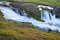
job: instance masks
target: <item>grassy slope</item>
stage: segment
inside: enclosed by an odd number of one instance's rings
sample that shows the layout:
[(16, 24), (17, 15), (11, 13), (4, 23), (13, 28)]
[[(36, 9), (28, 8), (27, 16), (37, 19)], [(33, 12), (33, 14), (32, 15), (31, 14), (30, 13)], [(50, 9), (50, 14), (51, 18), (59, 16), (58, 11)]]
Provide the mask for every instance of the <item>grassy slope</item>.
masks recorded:
[(58, 5), (59, 7), (60, 3), (60, 0), (13, 0), (16, 1), (25, 2), (29, 2), (39, 4), (45, 4), (54, 5)]
[(37, 29), (33, 28), (32, 29), (33, 25), (25, 23), (18, 23), (11, 20), (7, 20), (3, 18), (1, 12), (0, 15), (0, 40), (60, 40), (60, 34), (56, 33), (48, 33), (36, 30)]

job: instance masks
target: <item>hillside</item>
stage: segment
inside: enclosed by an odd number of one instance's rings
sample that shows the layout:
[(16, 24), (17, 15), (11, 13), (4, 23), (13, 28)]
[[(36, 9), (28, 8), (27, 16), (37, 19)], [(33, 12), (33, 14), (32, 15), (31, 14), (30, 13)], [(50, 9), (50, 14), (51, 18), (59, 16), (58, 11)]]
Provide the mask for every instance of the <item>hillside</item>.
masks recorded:
[(16, 1), (26, 3), (30, 3), (41, 4), (51, 5), (60, 6), (60, 0), (0, 0), (1, 1)]
[[(60, 33), (52, 32), (49, 33), (49, 32), (43, 32), (43, 31), (38, 30), (31, 24), (30, 23), (25, 23), (23, 22), (23, 23), (17, 22), (12, 20), (7, 20), (7, 19), (3, 18), (3, 14), (0, 12), (0, 40), (60, 40)], [(30, 6), (29, 8), (31, 8), (31, 10), (28, 10), (28, 11), (26, 10), (29, 14), (35, 18), (36, 15), (36, 19), (41, 20), (41, 19), (39, 19), (39, 16), (37, 16), (36, 14), (31, 15), (31, 12), (29, 12), (29, 11), (32, 11), (32, 8), (31, 7), (36, 8), (37, 10), (36, 5), (32, 6), (30, 5), (30, 3), (36, 3), (36, 4), (49, 4), (49, 5), (60, 5), (60, 0), (14, 0), (14, 1), (26, 2), (29, 3)], [(14, 5), (14, 7), (15, 7), (19, 9), (19, 5), (16, 5), (15, 3), (12, 2), (12, 5)], [(37, 11), (37, 13), (39, 13), (39, 11), (35, 10), (34, 11)], [(24, 4), (21, 4), (24, 5)], [(19, 3), (18, 3), (19, 4)], [(14, 4), (15, 4), (15, 5)], [(21, 5), (20, 6), (21, 6)], [(35, 7), (34, 6), (35, 6)], [(35, 13), (36, 13), (36, 12)]]
[(42, 4), (46, 4), (49, 5), (47, 4), (51, 5), (55, 5), (60, 6), (60, 0), (13, 0), (16, 1), (22, 2), (31, 3)]

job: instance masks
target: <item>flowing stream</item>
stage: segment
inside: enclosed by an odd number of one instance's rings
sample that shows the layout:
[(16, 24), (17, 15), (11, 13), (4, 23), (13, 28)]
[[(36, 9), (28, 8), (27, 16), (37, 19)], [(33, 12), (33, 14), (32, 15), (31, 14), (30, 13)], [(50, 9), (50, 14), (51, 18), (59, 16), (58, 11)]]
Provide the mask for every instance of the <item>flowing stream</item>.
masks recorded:
[[(55, 26), (55, 25), (50, 25), (49, 23), (53, 23), (56, 24), (57, 23), (59, 24), (59, 21), (55, 18), (55, 16), (53, 16), (53, 19), (52, 16), (51, 17), (52, 18), (52, 21), (54, 21), (54, 22), (51, 22), (50, 18), (48, 17), (49, 16), (49, 14), (47, 10), (44, 10), (44, 16), (41, 17), (45, 22), (37, 21), (37, 20), (31, 17), (31, 18), (27, 17), (27, 15), (24, 10), (22, 12), (23, 13), (23, 16), (20, 15), (17, 9), (15, 9), (16, 10), (16, 12), (13, 10), (13, 7), (5, 7), (5, 6), (0, 6), (0, 9), (4, 16), (3, 17), (7, 19), (10, 19), (18, 22), (27, 22), (30, 23), (36, 27), (38, 27), (39, 29), (45, 29), (46, 31), (48, 31), (48, 29), (51, 29), (51, 30), (58, 30), (60, 32), (60, 28), (58, 26)], [(46, 14), (48, 14), (46, 15)], [(51, 15), (51, 14), (50, 15)], [(44, 16), (45, 16), (45, 17)], [(57, 21), (58, 21), (58, 22)]]

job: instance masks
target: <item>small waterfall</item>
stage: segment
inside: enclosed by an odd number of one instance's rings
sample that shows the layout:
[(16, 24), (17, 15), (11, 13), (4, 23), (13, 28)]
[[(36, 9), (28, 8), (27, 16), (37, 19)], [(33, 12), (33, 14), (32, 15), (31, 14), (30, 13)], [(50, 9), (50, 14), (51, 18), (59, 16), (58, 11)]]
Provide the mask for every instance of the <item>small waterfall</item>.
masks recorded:
[[(47, 23), (51, 25), (57, 25), (57, 27), (59, 23), (60, 24), (59, 20), (60, 22), (60, 19), (56, 18), (54, 13), (54, 15), (53, 16), (51, 12), (48, 11), (51, 10), (53, 10), (53, 8), (48, 6), (38, 5), (39, 9), (41, 12), (41, 19), (45, 21)], [(40, 10), (41, 9), (43, 10)], [(48, 10), (48, 9), (49, 9), (50, 10)], [(59, 26), (60, 26), (60, 25), (59, 24)]]
[(42, 13), (41, 18), (42, 19), (46, 22), (50, 22), (49, 12), (47, 10), (43, 10), (43, 14), (42, 12), (41, 15)]
[(23, 16), (27, 16), (27, 14), (23, 9), (21, 13)]
[[(38, 21), (31, 17), (32, 18), (27, 17), (26, 13), (25, 12), (24, 10), (23, 12), (23, 16), (22, 16), (18, 14), (16, 13), (18, 12), (13, 11), (13, 9), (8, 7), (0, 6), (0, 9), (4, 16), (3, 15), (4, 18), (13, 20), (19, 22), (26, 22), (30, 23), (36, 27), (40, 29), (46, 29), (44, 30), (48, 31), (48, 29), (54, 30), (58, 30), (60, 33), (60, 31), (59, 27), (52, 25), (47, 24), (49, 23)], [(48, 21), (49, 20), (50, 21), (49, 17), (48, 16), (48, 13), (46, 17), (47, 17), (48, 17), (48, 18), (49, 19), (45, 18), (47, 19), (45, 19), (44, 20), (48, 19), (46, 20)], [(46, 10), (45, 12), (47, 12)], [(44, 17), (43, 16), (43, 18), (44, 18)]]
[(12, 10), (13, 8), (13, 12), (14, 11), (18, 14), (20, 14), (17, 8), (15, 8), (11, 6), (9, 6)]
[[(49, 10), (53, 10), (53, 8), (48, 6), (42, 6), (42, 5), (37, 6), (38, 6), (40, 11), (41, 11), (41, 19), (50, 24), (55, 24), (54, 20), (55, 20), (55, 15), (53, 16), (52, 13)], [(41, 8), (42, 10), (40, 10)], [(48, 10), (48, 9), (50, 9)], [(43, 9), (42, 8), (43, 8)]]

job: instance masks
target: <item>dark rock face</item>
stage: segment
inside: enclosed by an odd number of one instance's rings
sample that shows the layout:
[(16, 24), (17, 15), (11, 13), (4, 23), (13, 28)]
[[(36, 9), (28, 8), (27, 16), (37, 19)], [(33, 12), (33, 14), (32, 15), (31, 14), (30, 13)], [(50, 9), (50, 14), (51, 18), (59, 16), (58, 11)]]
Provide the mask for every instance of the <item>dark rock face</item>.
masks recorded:
[(36, 4), (32, 4), (26, 3), (15, 2), (11, 2), (11, 4), (9, 4), (19, 9), (21, 15), (21, 11), (24, 10), (25, 10), (25, 11), (28, 15), (28, 17), (34, 17), (36, 19), (41, 20), (40, 17), (40, 12)]
[(11, 2), (11, 5), (15, 7), (17, 7), (21, 10), (25, 10), (29, 12), (34, 13), (36, 16), (38, 11), (36, 10), (37, 8), (38, 7), (34, 4), (27, 4), (16, 2)]
[(59, 18), (60, 18), (60, 7), (55, 7), (53, 11), (54, 14), (56, 14), (56, 17)]

